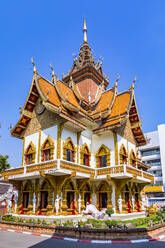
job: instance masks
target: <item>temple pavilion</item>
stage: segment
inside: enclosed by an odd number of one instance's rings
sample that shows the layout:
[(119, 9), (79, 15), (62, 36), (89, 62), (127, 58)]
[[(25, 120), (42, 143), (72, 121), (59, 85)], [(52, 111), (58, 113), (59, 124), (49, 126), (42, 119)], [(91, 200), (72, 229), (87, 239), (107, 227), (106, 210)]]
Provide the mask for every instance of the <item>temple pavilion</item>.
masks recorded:
[(146, 144), (146, 140), (143, 134), (136, 103), (134, 89), (135, 79), (130, 88), (123, 92), (118, 93), (117, 84), (118, 78), (113, 86), (111, 85), (108, 78), (103, 74), (102, 61), (95, 61), (91, 48), (88, 44), (87, 39), (87, 29), (85, 20), (84, 18), (83, 35), (83, 43), (80, 48), (79, 55), (74, 58), (73, 64), (68, 74), (62, 76), (62, 80), (58, 79), (52, 67), (52, 77), (50, 81), (39, 74), (33, 61), (33, 76), (31, 86), (26, 100), (24, 106), (20, 111), (20, 117), (17, 123), (11, 130), (11, 135), (15, 137), (23, 140), (22, 163), (19, 167), (10, 169), (1, 174), (2, 179), (11, 183), (18, 189), (18, 200), (16, 203), (16, 214), (53, 215), (74, 215), (82, 213), (88, 203), (96, 206), (99, 211), (105, 208), (113, 208), (116, 214), (142, 212), (145, 208), (144, 203), (143, 188), (148, 184), (152, 184), (154, 180), (153, 176), (147, 172), (149, 165), (144, 164), (138, 156), (138, 147)]

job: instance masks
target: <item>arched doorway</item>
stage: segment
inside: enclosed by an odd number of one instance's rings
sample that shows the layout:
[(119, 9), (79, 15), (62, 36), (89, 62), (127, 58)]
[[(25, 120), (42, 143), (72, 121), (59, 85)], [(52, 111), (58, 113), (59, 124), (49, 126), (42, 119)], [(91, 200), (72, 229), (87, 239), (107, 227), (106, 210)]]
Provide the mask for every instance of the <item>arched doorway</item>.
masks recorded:
[(135, 201), (137, 212), (140, 212), (141, 211), (139, 199), (139, 193), (137, 188), (135, 185)]
[(40, 191), (40, 196), (39, 209), (39, 213), (37, 214), (42, 215), (46, 214), (47, 210), (49, 195), (50, 187), (48, 181), (45, 180), (42, 185)]
[(125, 207), (125, 211), (129, 213), (131, 213), (131, 207), (132, 209), (130, 199), (130, 194), (129, 189), (127, 183), (124, 188), (124, 195)]
[(28, 181), (23, 188), (22, 195), (22, 201), (21, 210), (20, 214), (27, 214), (29, 210), (29, 208), (32, 206), (30, 206), (32, 203), (32, 186), (30, 182), (31, 181)]
[(63, 197), (62, 206), (62, 210), (64, 214), (68, 214), (75, 215), (76, 213), (76, 204), (75, 200), (76, 196), (76, 191), (75, 186), (72, 180), (66, 180), (66, 181), (62, 187), (62, 193)]
[(98, 187), (97, 194), (97, 206), (99, 210), (101, 210), (105, 208), (111, 208), (112, 206), (111, 197), (112, 189), (110, 185), (105, 181), (103, 183), (102, 181)]
[(81, 208), (82, 210), (86, 209), (87, 203), (90, 204), (91, 204), (91, 189), (88, 183), (83, 183), (80, 188), (80, 192), (82, 201)]

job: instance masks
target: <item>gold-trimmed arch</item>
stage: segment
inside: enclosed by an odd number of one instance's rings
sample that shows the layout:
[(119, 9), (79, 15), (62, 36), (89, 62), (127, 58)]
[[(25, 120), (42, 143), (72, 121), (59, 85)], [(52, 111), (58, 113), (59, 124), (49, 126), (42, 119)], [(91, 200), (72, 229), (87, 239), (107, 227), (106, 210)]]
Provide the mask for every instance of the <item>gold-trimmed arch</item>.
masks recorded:
[(102, 193), (106, 193), (107, 195), (107, 208), (112, 208), (112, 198), (111, 200), (112, 196), (111, 198), (112, 190), (112, 185), (111, 185), (106, 181), (101, 181), (98, 186), (97, 189), (97, 208), (100, 209), (101, 209), (100, 202), (100, 194)]
[(28, 180), (25, 184), (22, 190), (23, 191), (29, 191), (29, 192), (33, 190), (33, 186), (30, 180)]
[(63, 159), (66, 160), (67, 160), (67, 150), (71, 150), (73, 153), (73, 162), (75, 162), (76, 147), (75, 146), (71, 138), (69, 136), (63, 144)]
[(110, 149), (106, 146), (103, 144), (102, 144), (96, 153), (96, 167), (99, 168), (99, 157), (102, 156), (107, 156), (107, 166), (110, 166)]
[(55, 148), (54, 144), (54, 140), (49, 136), (48, 136), (42, 145), (41, 148), (42, 161), (44, 161), (44, 151), (46, 150), (50, 150), (50, 160), (53, 160), (54, 158), (54, 148)]
[(120, 148), (119, 154), (120, 160), (120, 164), (127, 164), (127, 160), (128, 156), (125, 146), (122, 144)]
[(80, 164), (82, 164), (83, 166), (84, 162), (84, 155), (88, 155), (89, 157), (89, 165), (90, 167), (90, 162), (91, 152), (87, 144), (85, 143), (81, 146), (80, 151)]
[(25, 157), (25, 164), (29, 164), (27, 163), (27, 159), (28, 155), (31, 155), (32, 157), (31, 165), (32, 164), (36, 163), (35, 162), (36, 152), (36, 148), (32, 141), (31, 141), (25, 151), (25, 155), (24, 153)]
[(131, 149), (129, 157), (129, 162), (130, 166), (136, 167), (136, 157), (134, 152), (133, 149)]

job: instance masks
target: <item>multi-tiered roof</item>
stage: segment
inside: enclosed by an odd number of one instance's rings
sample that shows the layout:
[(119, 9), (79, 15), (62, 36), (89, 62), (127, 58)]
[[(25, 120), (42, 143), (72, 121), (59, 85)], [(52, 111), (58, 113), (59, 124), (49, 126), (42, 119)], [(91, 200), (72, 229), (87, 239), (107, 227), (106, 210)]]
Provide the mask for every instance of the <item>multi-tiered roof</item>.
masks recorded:
[(120, 128), (128, 123), (132, 131), (133, 136), (137, 146), (144, 145), (146, 141), (141, 128), (141, 121), (140, 121), (137, 109), (134, 92), (134, 81), (131, 87), (124, 92), (118, 94), (117, 89), (117, 80), (115, 84), (111, 89), (107, 89), (109, 81), (103, 73), (102, 68), (102, 61), (98, 60), (96, 63), (93, 57), (91, 49), (87, 42), (87, 30), (85, 20), (84, 21), (84, 29), (83, 27), (84, 37), (83, 44), (80, 49), (78, 57), (74, 58), (73, 65), (69, 73), (63, 76), (62, 80), (59, 80), (56, 76), (52, 67), (52, 78), (51, 82), (47, 80), (39, 74), (34, 65), (34, 74), (30, 90), (24, 106), (21, 110), (21, 114), (20, 118), (15, 126), (11, 131), (11, 135), (21, 138), (23, 137), (26, 129), (31, 120), (36, 105), (40, 100), (40, 111), (42, 112), (46, 109), (54, 113), (67, 122), (75, 124), (81, 131), (89, 127), (92, 129), (94, 133), (101, 133), (110, 130), (117, 132)]

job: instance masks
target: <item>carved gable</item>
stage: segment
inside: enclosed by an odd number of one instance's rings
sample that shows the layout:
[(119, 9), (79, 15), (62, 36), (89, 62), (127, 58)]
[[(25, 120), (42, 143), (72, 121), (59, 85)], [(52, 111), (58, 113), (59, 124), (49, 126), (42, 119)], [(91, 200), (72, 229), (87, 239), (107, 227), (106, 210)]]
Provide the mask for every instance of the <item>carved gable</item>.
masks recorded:
[(132, 143), (136, 145), (136, 143), (132, 132), (131, 125), (129, 119), (127, 119), (127, 120), (121, 127), (117, 129), (117, 133), (121, 136), (126, 139)]

